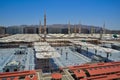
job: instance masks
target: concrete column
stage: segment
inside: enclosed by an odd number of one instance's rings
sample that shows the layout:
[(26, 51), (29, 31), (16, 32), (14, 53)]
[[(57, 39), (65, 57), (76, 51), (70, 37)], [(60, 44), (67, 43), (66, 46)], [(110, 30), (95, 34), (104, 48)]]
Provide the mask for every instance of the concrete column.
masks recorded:
[(76, 25), (74, 25), (74, 32), (76, 35)]
[(68, 34), (70, 34), (70, 22), (69, 20), (68, 27)]
[(40, 35), (42, 33), (42, 29), (41, 20), (40, 22), (39, 33)]
[(44, 40), (46, 37), (46, 33), (47, 35), (46, 28), (46, 13), (44, 13)]

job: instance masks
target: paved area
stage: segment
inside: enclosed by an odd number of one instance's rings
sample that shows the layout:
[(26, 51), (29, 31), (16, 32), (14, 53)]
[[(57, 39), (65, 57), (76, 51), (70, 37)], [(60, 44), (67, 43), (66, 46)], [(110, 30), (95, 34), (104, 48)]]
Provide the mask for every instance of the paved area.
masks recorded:
[(64, 66), (65, 67), (73, 65), (79, 65), (84, 63), (89, 62), (92, 60), (82, 55), (75, 51), (73, 51), (69, 48), (71, 47), (55, 47), (55, 48), (61, 56), (60, 58), (54, 59), (60, 67), (62, 64), (62, 68)]
[(20, 55), (16, 55), (14, 54), (17, 49), (18, 51), (18, 48), (8, 48), (4, 49), (0, 49), (0, 72), (3, 72), (3, 68), (5, 67), (7, 63), (14, 61), (19, 61), (21, 65), (24, 65), (26, 67), (24, 69), (20, 68), (20, 70), (31, 70), (35, 69), (35, 65), (34, 61), (35, 57), (34, 59), (33, 49), (32, 48), (28, 48), (27, 50), (27, 54), (23, 55), (22, 54)]

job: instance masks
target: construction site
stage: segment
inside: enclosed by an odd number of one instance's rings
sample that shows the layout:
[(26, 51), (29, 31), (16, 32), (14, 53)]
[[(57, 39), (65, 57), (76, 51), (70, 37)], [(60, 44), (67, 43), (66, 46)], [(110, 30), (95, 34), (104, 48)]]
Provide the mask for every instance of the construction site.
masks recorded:
[(44, 34), (41, 33), (41, 25), (39, 29), (39, 34), (20, 34), (10, 35), (0, 38), (0, 80), (120, 80), (120, 38), (119, 34), (114, 37), (114, 34), (106, 34), (104, 28), (101, 34), (96, 34), (91, 31), (91, 34), (82, 34), (79, 27), (79, 33), (76, 32), (76, 26), (74, 29), (74, 33), (71, 33), (70, 30), (71, 29), (69, 25), (68, 26), (68, 34), (47, 34), (46, 29), (46, 14), (44, 17)]
[[(112, 46), (116, 44), (119, 44), (119, 41), (113, 40), (110, 34), (104, 34), (104, 40), (99, 40), (99, 34), (93, 34), (93, 36), (90, 35), (92, 34), (81, 34), (76, 33), (72, 34), (23, 34), (18, 34), (1, 38), (0, 39), (0, 67), (0, 79), (5, 80), (3, 79), (12, 80), (21, 80), (23, 79), (28, 80), (32, 79), (33, 80), (52, 80), (50, 79), (57, 80), (59, 79), (64, 80), (101, 80), (116, 79), (116, 80), (120, 79), (120, 53), (119, 49), (113, 49)], [(112, 39), (110, 39), (106, 41), (107, 38), (111, 38)]]

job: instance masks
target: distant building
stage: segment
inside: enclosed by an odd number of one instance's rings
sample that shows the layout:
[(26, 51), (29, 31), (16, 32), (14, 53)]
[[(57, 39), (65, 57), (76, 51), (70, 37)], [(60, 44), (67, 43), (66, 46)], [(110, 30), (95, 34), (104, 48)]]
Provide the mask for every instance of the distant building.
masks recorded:
[(13, 26), (9, 27), (6, 28), (6, 33), (9, 34), (23, 34), (23, 27)]
[(62, 28), (61, 31), (61, 33), (66, 34), (68, 34), (69, 33), (70, 35), (70, 29), (66, 28)]
[(112, 30), (111, 33), (114, 34), (120, 34), (120, 30)]
[(59, 27), (48, 27), (48, 33), (61, 33), (61, 28)]
[[(102, 29), (102, 33), (103, 32), (103, 28), (95, 26), (91, 27), (92, 26), (83, 25), (79, 25), (75, 24), (77, 25), (72, 25), (71, 23), (71, 26), (69, 22), (69, 24), (65, 25), (67, 24), (60, 24), (46, 25), (47, 24), (41, 25), (42, 24), (38, 25), (27, 25), (13, 26), (4, 27), (0, 27), (0, 34), (39, 34), (37, 33), (45, 34), (50, 33), (54, 34), (57, 33), (55, 34), (60, 33), (65, 34), (76, 33), (74, 32), (78, 33), (82, 33), (89, 34), (91, 33), (91, 29), (93, 33), (100, 33)], [(107, 30), (107, 29), (105, 30), (106, 34), (111, 33), (119, 33), (119, 31)], [(46, 20), (45, 18), (45, 22), (46, 24)]]
[(6, 31), (5, 27), (0, 27), (0, 34), (5, 34)]
[(36, 27), (31, 27), (33, 26), (29, 27), (24, 27), (24, 33), (27, 34), (36, 34), (38, 32), (38, 28)]
[(91, 32), (86, 28), (82, 28), (81, 33), (84, 33), (89, 34)]

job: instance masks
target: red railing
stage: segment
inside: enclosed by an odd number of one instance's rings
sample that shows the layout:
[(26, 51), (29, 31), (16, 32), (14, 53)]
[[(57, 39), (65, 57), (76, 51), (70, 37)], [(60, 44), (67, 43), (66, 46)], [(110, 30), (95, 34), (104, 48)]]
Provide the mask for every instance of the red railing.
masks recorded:
[[(25, 76), (25, 80), (38, 80), (38, 78), (36, 74), (36, 71), (34, 70), (30, 70), (32, 71), (22, 71), (12, 72), (8, 72), (0, 73), (0, 80), (2, 80), (2, 78), (6, 78), (8, 80), (19, 80), (19, 77), (23, 76), (21, 77)], [(14, 79), (11, 79), (11, 77), (14, 77)], [(31, 76), (32, 76), (32, 77), (31, 78)]]

